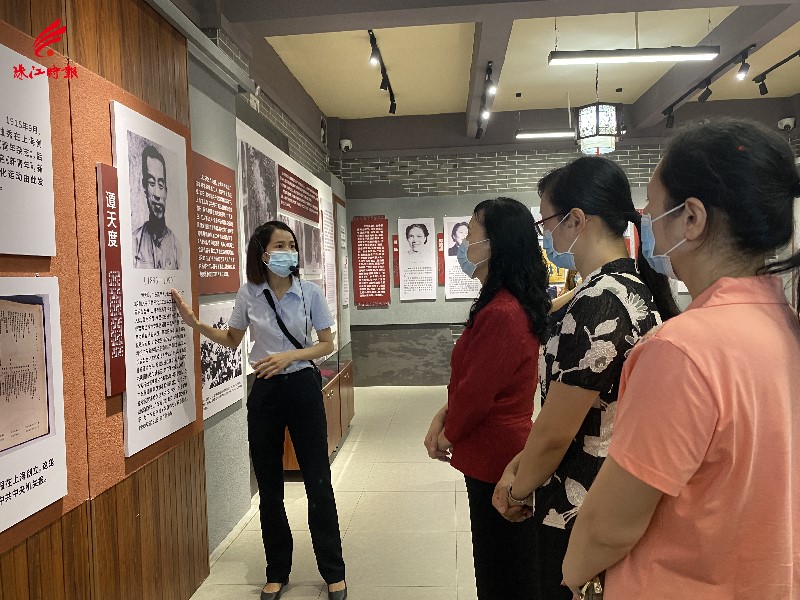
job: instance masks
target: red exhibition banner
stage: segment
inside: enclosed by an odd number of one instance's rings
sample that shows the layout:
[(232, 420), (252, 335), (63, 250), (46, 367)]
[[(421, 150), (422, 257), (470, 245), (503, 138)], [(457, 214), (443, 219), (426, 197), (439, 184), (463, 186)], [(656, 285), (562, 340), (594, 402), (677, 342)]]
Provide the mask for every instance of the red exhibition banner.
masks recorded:
[(205, 295), (237, 292), (240, 285), (237, 220), (235, 183), (236, 176), (234, 171), (193, 151), (193, 175), (195, 187), (196, 218), (199, 277), (198, 295)]
[(123, 304), (123, 294), (119, 221), (117, 168), (108, 165), (97, 163), (96, 167), (97, 177), (100, 252), (101, 258), (101, 271), (106, 387), (107, 397), (118, 395), (126, 390), (125, 348)]
[(393, 286), (399, 289), (400, 285), (400, 278), (399, 255), (399, 239), (398, 235), (393, 235), (392, 238), (393, 264)]
[(437, 233), (438, 251), (438, 285), (443, 286), (445, 285), (445, 270), (444, 247), (444, 233)]
[(319, 223), (319, 197), (318, 190), (279, 164), (278, 169), (279, 206), (280, 210), (315, 223)]
[(389, 282), (389, 247), (388, 220), (384, 215), (354, 217), (351, 225), (353, 260), (354, 301), (357, 306), (389, 306), (391, 293)]

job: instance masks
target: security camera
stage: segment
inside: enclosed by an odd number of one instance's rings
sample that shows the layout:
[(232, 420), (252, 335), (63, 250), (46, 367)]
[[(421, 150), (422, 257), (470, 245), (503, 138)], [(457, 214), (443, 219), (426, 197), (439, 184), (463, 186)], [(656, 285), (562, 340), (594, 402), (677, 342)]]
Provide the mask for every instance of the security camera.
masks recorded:
[(778, 121), (778, 125), (779, 129), (781, 129), (785, 131), (789, 131), (795, 128), (796, 124), (796, 117), (788, 117)]
[(353, 144), (352, 145), (352, 140), (348, 139), (341, 139), (339, 145), (340, 145), (340, 149), (344, 152), (348, 152), (353, 149), (352, 148)]

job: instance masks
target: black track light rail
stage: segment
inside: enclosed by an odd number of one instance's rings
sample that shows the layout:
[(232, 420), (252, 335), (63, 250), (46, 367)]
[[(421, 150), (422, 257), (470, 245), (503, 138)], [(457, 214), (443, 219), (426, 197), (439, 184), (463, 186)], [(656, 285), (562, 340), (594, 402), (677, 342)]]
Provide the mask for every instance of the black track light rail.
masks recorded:
[(378, 46), (376, 37), (372, 29), (368, 30), (368, 31), (371, 49), (370, 61), (374, 58), (377, 59), (380, 69), (381, 76), (380, 89), (383, 90), (388, 91), (390, 103), (388, 112), (395, 115), (397, 106), (394, 92), (390, 82), (385, 64), (382, 55)]
[(772, 66), (758, 75), (751, 80), (756, 83), (760, 83), (765, 80), (767, 75), (784, 64), (796, 57), (800, 57), (800, 49)]
[(690, 89), (661, 112), (664, 116), (669, 117), (677, 106), (687, 98), (697, 91), (703, 89), (708, 88), (712, 83), (714, 78), (733, 65), (747, 60), (748, 56), (752, 49), (756, 47), (756, 44), (752, 44), (738, 52), (732, 57)]

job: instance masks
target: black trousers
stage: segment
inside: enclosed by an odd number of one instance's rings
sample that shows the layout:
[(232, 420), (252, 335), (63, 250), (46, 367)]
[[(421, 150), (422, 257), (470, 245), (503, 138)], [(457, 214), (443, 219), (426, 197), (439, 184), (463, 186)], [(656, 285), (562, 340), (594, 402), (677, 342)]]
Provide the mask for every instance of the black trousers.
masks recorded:
[(465, 476), (469, 502), (473, 549), (473, 556), (477, 588), (478, 600), (531, 600), (534, 596), (534, 551), (533, 520), (529, 519), (520, 523), (512, 523), (503, 518), (492, 505), (491, 501), (495, 485)]
[(536, 585), (536, 600), (571, 600), (573, 596), (569, 589), (561, 585), (563, 578), (562, 564), (567, 550), (571, 529), (565, 530), (543, 525), (541, 519), (543, 515), (536, 514), (531, 520), (535, 520), (535, 547), (536, 567), (535, 571)]
[(284, 480), (283, 459), (284, 431), (288, 427), (303, 478), (308, 500), (308, 523), (319, 571), (326, 583), (334, 583), (346, 579), (336, 505), (331, 482), (331, 474), (327, 448), (327, 427), (321, 391), (311, 368), (286, 375), (278, 375), (268, 379), (256, 379), (248, 398), (248, 435), (251, 456), (260, 494), (260, 514), (262, 534), (267, 563), (266, 574), (268, 582), (282, 582), (288, 579), (292, 564), (293, 540), (284, 505)]

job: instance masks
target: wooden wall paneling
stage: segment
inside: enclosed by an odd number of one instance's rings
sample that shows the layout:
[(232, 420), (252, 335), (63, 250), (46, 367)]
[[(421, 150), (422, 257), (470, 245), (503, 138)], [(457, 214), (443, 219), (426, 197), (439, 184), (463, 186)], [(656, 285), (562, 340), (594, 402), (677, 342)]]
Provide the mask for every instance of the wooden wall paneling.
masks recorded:
[(173, 48), (175, 64), (175, 82), (176, 104), (176, 120), (182, 123), (189, 124), (190, 120), (189, 109), (188, 60), (188, 48), (185, 38), (175, 29), (171, 28), (173, 39)]
[(90, 500), (90, 512), (92, 536), (92, 598), (96, 599), (115, 598), (121, 598), (120, 577), (117, 548), (121, 542), (117, 533), (116, 522), (119, 517), (117, 509), (117, 493), (115, 487)]
[(0, 576), (2, 579), (2, 596), (4, 600), (28, 600), (30, 596), (29, 593), (29, 585), (27, 561), (27, 545), (23, 542), (11, 550), (0, 556)]
[(141, 538), (136, 516), (140, 514), (138, 503), (138, 483), (140, 476), (138, 472), (120, 483), (111, 490), (116, 496), (116, 530), (117, 538), (120, 542), (116, 558), (120, 575), (121, 600), (139, 600), (144, 597), (142, 587)]
[(64, 565), (64, 596), (66, 600), (85, 600), (90, 597), (90, 563), (91, 555), (89, 513), (89, 502), (85, 503), (64, 516), (61, 521)]
[[(80, 275), (75, 241), (77, 233), (73, 160), (69, 150), (72, 136), (68, 81), (50, 79), (51, 136), (53, 148), (53, 183), (56, 245), (56, 257), (0, 255), (0, 276), (32, 277), (36, 275), (58, 277), (61, 317), (65, 437), (67, 452), (67, 495), (13, 526), (0, 533), (0, 555), (16, 547), (37, 532), (57, 521), (64, 515), (85, 503), (89, 495), (86, 440), (86, 411), (83, 379), (81, 375), (83, 368), (82, 333), (80, 319), (74, 318), (81, 313), (80, 288)], [(0, 42), (27, 57), (47, 65), (65, 64), (66, 58), (57, 52), (46, 60), (34, 57), (33, 38), (27, 33), (0, 21)], [(53, 5), (54, 0), (42, 0), (36, 7), (43, 15)], [(16, 3), (0, 0), (3, 10)], [(30, 5), (27, 10), (30, 19)]]
[[(71, 59), (86, 69), (101, 74), (100, 53), (101, 34), (104, 28), (99, 27), (98, 16), (96, 12), (96, 0), (66, 0), (69, 4), (68, 9), (69, 18), (67, 34), (68, 49)], [(79, 78), (83, 75), (79, 72)]]
[(186, 492), (189, 467), (188, 449), (192, 442), (191, 438), (174, 450), (174, 468), (173, 473), (175, 477), (173, 487), (176, 504), (175, 517), (177, 532), (177, 558), (184, 561), (184, 568), (179, 569), (177, 575), (181, 599), (189, 598), (189, 571), (193, 569), (190, 561), (186, 560), (189, 556), (189, 536), (187, 526)]
[(161, 567), (162, 595), (163, 600), (179, 600), (174, 589), (174, 572), (172, 562), (175, 556), (174, 546), (175, 538), (175, 533), (172, 529), (173, 519), (173, 510), (171, 504), (169, 485), (169, 478), (168, 453), (157, 461), (158, 476), (157, 491), (160, 505), (159, 514), (159, 521), (160, 525), (159, 536), (161, 551)]
[(64, 585), (63, 552), (61, 522), (59, 520), (27, 539), (27, 551), (28, 575), (31, 598), (53, 600), (65, 600)]
[(0, 0), (0, 20), (4, 21), (13, 27), (31, 36), (31, 0)]
[(122, 52), (118, 40), (129, 35), (122, 20), (121, 5), (126, 4), (117, 0), (94, 0), (95, 4), (96, 24), (97, 28), (103, 31), (94, 33), (100, 38), (98, 50), (98, 59), (100, 68), (97, 72), (106, 79), (118, 85), (122, 85), (122, 77), (123, 65), (128, 62)]
[(210, 575), (207, 503), (204, 434), (202, 430), (195, 439), (195, 447), (197, 458), (193, 463), (195, 467), (195, 480), (197, 484), (195, 495), (195, 500), (197, 504), (197, 510), (194, 514), (200, 518), (195, 522), (197, 541), (194, 545), (196, 556), (196, 582), (197, 588)]
[[(61, 24), (69, 27), (66, 8), (66, 0), (35, 0), (31, 5), (30, 17), (31, 21), (30, 28), (30, 35), (35, 38), (49, 25), (57, 19), (61, 19)], [(51, 48), (62, 55), (67, 55), (68, 31), (67, 36), (63, 36), (61, 41), (50, 45)]]
[(142, 598), (153, 599), (161, 599), (161, 547), (159, 538), (160, 522), (157, 480), (158, 468), (158, 462), (152, 462), (136, 473), (138, 477), (137, 504), (139, 511), (138, 525), (141, 544), (139, 549), (142, 568), (142, 579), (143, 591)]
[[(128, 33), (119, 39), (120, 51), (123, 56), (137, 56), (142, 52), (139, 32), (140, 28), (140, 11), (134, 2), (120, 2), (120, 19)], [(121, 87), (134, 94), (141, 88), (143, 65), (141, 60), (128, 60), (125, 64), (121, 77)]]

